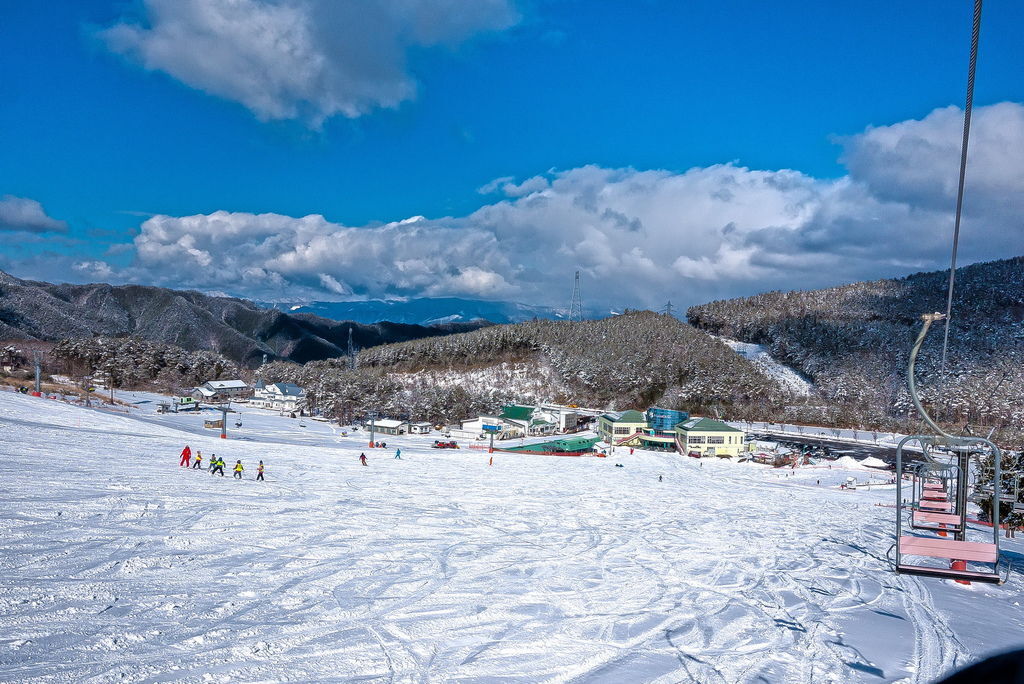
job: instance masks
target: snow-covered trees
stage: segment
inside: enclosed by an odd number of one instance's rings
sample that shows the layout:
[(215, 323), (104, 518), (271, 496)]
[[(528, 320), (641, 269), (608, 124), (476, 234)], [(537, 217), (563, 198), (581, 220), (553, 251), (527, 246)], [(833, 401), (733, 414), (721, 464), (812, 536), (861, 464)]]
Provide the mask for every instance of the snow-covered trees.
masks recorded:
[(241, 372), (238, 366), (221, 355), (207, 351), (187, 351), (176, 346), (128, 337), (120, 338), (95, 337), (63, 340), (55, 345), (51, 353), (64, 372), (72, 376), (86, 376), (101, 372), (116, 387), (134, 387), (149, 385), (175, 391), (227, 376), (238, 377)]
[[(853, 413), (857, 422), (903, 421), (915, 419), (904, 377), (907, 358), (924, 312), (944, 311), (948, 272), (920, 273), (898, 280), (883, 280), (809, 292), (772, 292), (746, 298), (713, 302), (689, 309), (688, 318), (695, 326), (741, 340), (767, 345), (774, 356), (812, 378), (831, 404)], [(918, 362), (919, 386), (924, 403), (935, 418), (959, 429), (968, 423), (1002, 428), (1004, 438), (1024, 429), (1024, 324), (1024, 257), (959, 268), (950, 333), (949, 363), (945, 372), (941, 370), (942, 325), (938, 326), (921, 351)]]
[(670, 407), (696, 410), (709, 406), (780, 405), (788, 395), (758, 368), (715, 339), (671, 317), (643, 311), (597, 321), (574, 322), (540, 321), (488, 327), (465, 334), (428, 338), (362, 350), (355, 371), (342, 359), (304, 364), (268, 364), (257, 373), (267, 381), (287, 380), (305, 387), (311, 408), (344, 417), (357, 416), (373, 410), (396, 417), (407, 416), (439, 422), (449, 422), (476, 414), (497, 411), (505, 404), (518, 401), (555, 401), (590, 406), (643, 407), (660, 402)]

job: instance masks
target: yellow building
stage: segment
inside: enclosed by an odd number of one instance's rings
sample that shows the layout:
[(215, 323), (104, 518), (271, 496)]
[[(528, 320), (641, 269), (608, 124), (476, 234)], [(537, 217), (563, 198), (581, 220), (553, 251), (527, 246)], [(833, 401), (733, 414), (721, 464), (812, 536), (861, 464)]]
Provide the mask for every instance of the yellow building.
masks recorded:
[(598, 433), (602, 441), (612, 445), (640, 446), (640, 435), (647, 426), (646, 416), (641, 411), (630, 410), (622, 412), (612, 412), (601, 415), (598, 422)]
[(692, 418), (676, 426), (676, 432), (680, 443), (685, 446), (687, 453), (696, 451), (705, 456), (736, 456), (745, 449), (745, 433), (741, 430), (733, 427), (721, 421), (705, 418)]

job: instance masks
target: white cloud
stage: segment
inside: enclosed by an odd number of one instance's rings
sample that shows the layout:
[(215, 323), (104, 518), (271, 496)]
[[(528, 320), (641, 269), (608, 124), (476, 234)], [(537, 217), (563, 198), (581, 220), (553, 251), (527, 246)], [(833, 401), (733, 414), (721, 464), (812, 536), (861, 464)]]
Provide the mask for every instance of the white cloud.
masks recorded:
[[(281, 215), (219, 212), (185, 217), (156, 216), (144, 222), (135, 241), (136, 263), (120, 277), (224, 290), (259, 299), (402, 297), (451, 295), (566, 305), (574, 270), (581, 269), (587, 305), (661, 306), (667, 298), (680, 305), (774, 289), (803, 289), (945, 267), (950, 246), (953, 200), (940, 182), (957, 168), (948, 169), (950, 138), (959, 138), (959, 128), (948, 124), (946, 109), (919, 120), (871, 129), (843, 140), (851, 174), (824, 181), (793, 170), (764, 171), (726, 164), (678, 172), (590, 166), (549, 173), (518, 185), (504, 178), (494, 187), (510, 195), (463, 217), (419, 218), (365, 227), (342, 226), (317, 215), (295, 218)], [(1023, 254), (1024, 176), (1024, 106), (1010, 103), (977, 109), (972, 150), (970, 213), (961, 241), (962, 263)]]
[(105, 262), (96, 260), (90, 261), (81, 261), (73, 264), (72, 268), (86, 278), (102, 281), (109, 280), (114, 274), (113, 269)]
[(12, 195), (5, 195), (0, 198), (0, 231), (23, 231), (35, 233), (54, 232), (66, 232), (69, 228), (65, 221), (55, 219), (48, 216), (39, 202), (28, 198), (17, 197)]
[(478, 33), (505, 30), (520, 20), (511, 0), (382, 0), (368, 3), (357, 0), (143, 0), (144, 22), (123, 21), (99, 33), (109, 48), (150, 70), (161, 70), (193, 88), (243, 104), (263, 120), (302, 118), (316, 126), (337, 113), (353, 119), (377, 108), (394, 108), (415, 95), (416, 83), (407, 68), (407, 52), (413, 47), (460, 44)]

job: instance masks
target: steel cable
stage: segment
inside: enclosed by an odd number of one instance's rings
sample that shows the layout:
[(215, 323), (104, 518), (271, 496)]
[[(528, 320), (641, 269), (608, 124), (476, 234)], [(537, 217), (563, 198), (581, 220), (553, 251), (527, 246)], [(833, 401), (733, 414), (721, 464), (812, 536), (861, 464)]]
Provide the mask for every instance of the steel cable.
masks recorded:
[(976, 66), (982, 7), (983, 0), (975, 0), (966, 97), (958, 190), (956, 206), (950, 271), (949, 276), (945, 326), (941, 362), (941, 371), (945, 374), (947, 363), (947, 355), (954, 287), (965, 180), (972, 109)]

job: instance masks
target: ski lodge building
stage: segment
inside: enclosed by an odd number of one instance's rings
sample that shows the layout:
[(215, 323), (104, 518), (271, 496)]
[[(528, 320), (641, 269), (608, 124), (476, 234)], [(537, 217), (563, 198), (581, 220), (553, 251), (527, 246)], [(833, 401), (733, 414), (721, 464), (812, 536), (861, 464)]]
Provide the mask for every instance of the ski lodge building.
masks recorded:
[(647, 418), (644, 413), (634, 410), (628, 410), (621, 412), (611, 412), (601, 415), (598, 420), (598, 433), (602, 441), (609, 444), (629, 446), (641, 446), (640, 437), (643, 432), (648, 426)]
[(687, 453), (696, 452), (704, 456), (737, 456), (746, 449), (744, 432), (721, 421), (707, 418), (691, 418), (687, 412), (652, 407), (645, 413), (634, 410), (605, 413), (599, 417), (598, 433), (602, 441), (609, 445), (633, 447)]
[(707, 418), (693, 418), (677, 425), (675, 429), (681, 445), (685, 445), (687, 452), (696, 451), (705, 456), (738, 456), (745, 447), (745, 433), (741, 430), (733, 427), (721, 421)]
[(197, 401), (218, 402), (229, 401), (233, 399), (249, 396), (251, 389), (248, 384), (241, 380), (211, 380), (194, 389), (191, 394)]
[(256, 407), (283, 411), (289, 413), (298, 411), (304, 403), (305, 393), (302, 388), (291, 383), (278, 382), (267, 385), (261, 380), (254, 386), (254, 398), (248, 403)]
[(576, 431), (578, 421), (578, 414), (573, 408), (552, 405), (529, 406), (512, 404), (504, 407), (500, 415), (481, 415), (473, 419), (461, 421), (460, 427), (462, 432), (482, 435), (493, 432), (498, 439), (508, 439), (521, 437), (550, 435), (560, 432)]

